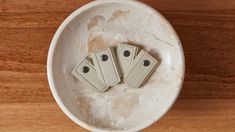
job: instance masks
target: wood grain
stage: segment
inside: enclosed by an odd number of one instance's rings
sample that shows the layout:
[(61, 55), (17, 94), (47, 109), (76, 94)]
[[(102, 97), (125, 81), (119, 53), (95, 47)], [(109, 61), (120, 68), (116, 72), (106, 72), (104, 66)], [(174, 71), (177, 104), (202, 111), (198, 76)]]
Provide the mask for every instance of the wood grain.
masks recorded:
[[(235, 0), (196, 0), (141, 0), (161, 12), (172, 24), (181, 38), (185, 53), (186, 63), (186, 74), (184, 86), (178, 102), (172, 111), (168, 114), (158, 123), (145, 130), (146, 131), (235, 131), (233, 126), (235, 123), (234, 111), (235, 111), (234, 101), (235, 97)], [(55, 32), (64, 19), (73, 11), (92, 0), (25, 0), (21, 1), (17, 0), (0, 0), (0, 102), (0, 131), (85, 131), (71, 121), (62, 113), (54, 102), (53, 98), (49, 89), (46, 76), (46, 62), (48, 49), (52, 38)]]

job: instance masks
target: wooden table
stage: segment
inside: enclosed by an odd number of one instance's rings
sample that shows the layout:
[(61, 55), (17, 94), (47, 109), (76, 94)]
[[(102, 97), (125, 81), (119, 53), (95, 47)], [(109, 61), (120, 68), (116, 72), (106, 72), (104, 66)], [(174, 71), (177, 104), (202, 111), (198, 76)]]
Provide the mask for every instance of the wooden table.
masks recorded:
[[(217, 132), (235, 132), (235, 0), (141, 0), (160, 11), (173, 25), (181, 38), (185, 52), (186, 60), (186, 77), (182, 92), (177, 102), (169, 113), (159, 121), (144, 131), (149, 132), (170, 132), (168, 131), (179, 132), (204, 132)], [(88, 0), (0, 0), (0, 132), (8, 131), (33, 132), (41, 131), (70, 132), (86, 131), (67, 118), (55, 102), (52, 96), (48, 86), (46, 71), (46, 66), (47, 54), (50, 42), (56, 30), (64, 19), (73, 11), (90, 1)]]

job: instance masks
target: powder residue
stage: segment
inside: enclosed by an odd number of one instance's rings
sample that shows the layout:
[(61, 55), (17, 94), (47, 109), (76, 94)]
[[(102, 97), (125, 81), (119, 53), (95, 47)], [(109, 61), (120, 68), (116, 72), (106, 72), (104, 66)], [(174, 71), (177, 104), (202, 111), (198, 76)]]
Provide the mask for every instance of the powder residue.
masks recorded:
[(125, 117), (125, 118), (129, 117), (135, 105), (139, 103), (138, 95), (134, 94), (133, 94), (120, 98), (115, 99), (112, 104), (112, 109), (113, 111), (121, 116)]
[(121, 17), (128, 18), (126, 17), (127, 15), (130, 11), (118, 10), (116, 10), (112, 15), (112, 17), (108, 20), (111, 21), (112, 21), (116, 19)]
[(88, 44), (88, 52), (91, 53), (96, 51), (100, 49), (107, 48), (109, 47), (109, 44), (107, 40), (106, 40), (101, 36), (96, 36), (94, 37), (90, 37), (88, 41), (89, 41)]
[(92, 17), (88, 23), (87, 27), (88, 25), (88, 30), (92, 29), (93, 28), (99, 24), (99, 22), (106, 20), (105, 19), (103, 16), (100, 15)]
[(91, 106), (90, 102), (91, 102), (94, 100), (85, 96), (79, 96), (77, 97), (78, 101), (77, 103), (82, 113), (82, 115), (85, 115), (89, 117), (86, 119), (90, 119), (91, 113)]

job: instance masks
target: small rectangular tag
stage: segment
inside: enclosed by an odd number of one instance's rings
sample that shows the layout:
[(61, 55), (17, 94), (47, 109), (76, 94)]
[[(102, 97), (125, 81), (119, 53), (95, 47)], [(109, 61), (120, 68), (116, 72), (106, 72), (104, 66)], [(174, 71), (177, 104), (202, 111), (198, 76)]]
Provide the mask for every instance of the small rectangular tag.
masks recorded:
[(97, 75), (101, 82), (108, 86), (113, 86), (117, 84), (121, 81), (120, 78), (120, 72), (119, 67), (117, 63), (116, 55), (115, 54), (114, 49), (110, 48), (106, 48), (101, 50), (100, 50), (92, 54), (92, 59), (94, 63), (94, 65), (96, 69)]
[(126, 44), (119, 44), (117, 47), (117, 51), (116, 49), (117, 54), (117, 58), (120, 68), (120, 70), (122, 74), (122, 76), (124, 76), (127, 70), (130, 65), (134, 60), (137, 54), (138, 54), (139, 48), (139, 47)]
[(101, 92), (103, 92), (107, 90), (109, 88), (99, 80), (97, 76), (95, 67), (94, 67), (90, 58), (86, 57), (82, 62), (78, 64), (74, 70), (72, 71), (72, 75), (73, 75), (82, 82), (86, 83), (95, 88)]
[(159, 65), (159, 61), (143, 50), (141, 50), (139, 54), (136, 57), (128, 69), (127, 72), (124, 77), (124, 82), (129, 86), (134, 88), (138, 88), (142, 86), (149, 78), (150, 76), (158, 65)]

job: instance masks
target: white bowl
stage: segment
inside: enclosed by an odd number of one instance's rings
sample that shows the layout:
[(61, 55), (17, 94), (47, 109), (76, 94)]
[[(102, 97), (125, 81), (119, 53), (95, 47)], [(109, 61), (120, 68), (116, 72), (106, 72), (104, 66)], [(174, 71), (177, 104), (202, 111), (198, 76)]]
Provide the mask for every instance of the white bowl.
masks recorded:
[[(178, 97), (181, 89), (184, 76), (184, 56), (180, 41), (175, 31), (165, 18), (159, 13), (150, 7), (137, 1), (121, 0), (103, 0), (92, 2), (80, 8), (74, 12), (64, 21), (55, 34), (50, 47), (48, 57), (47, 71), (50, 88), (55, 99), (60, 107), (68, 117), (81, 126), (91, 131), (138, 131), (147, 127), (162, 117), (170, 108)], [(134, 43), (143, 47), (153, 55), (161, 60), (161, 64), (144, 87), (137, 89), (127, 88), (124, 84), (120, 84), (112, 88), (107, 92), (103, 94), (97, 93), (94, 89), (87, 87), (72, 76), (71, 72), (75, 66), (79, 63), (84, 56), (98, 49), (109, 46), (113, 46), (121, 42), (125, 42)]]

